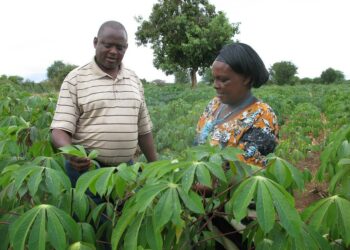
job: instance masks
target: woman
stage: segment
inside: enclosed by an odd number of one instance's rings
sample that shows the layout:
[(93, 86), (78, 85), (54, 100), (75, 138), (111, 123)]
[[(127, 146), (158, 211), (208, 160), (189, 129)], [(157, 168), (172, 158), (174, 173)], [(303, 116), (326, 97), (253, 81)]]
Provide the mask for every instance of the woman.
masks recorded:
[[(199, 120), (197, 127), (197, 135), (195, 140), (195, 144), (202, 144), (208, 141), (212, 145), (218, 145), (222, 147), (239, 147), (245, 152), (239, 156), (241, 160), (247, 163), (263, 167), (267, 164), (265, 156), (274, 151), (278, 141), (278, 129), (277, 118), (270, 106), (253, 96), (251, 92), (252, 87), (258, 88), (267, 81), (269, 76), (264, 64), (260, 57), (249, 45), (241, 43), (236, 43), (225, 46), (222, 50), (212, 65), (212, 73), (214, 80), (214, 86), (217, 96), (211, 100)], [(237, 231), (224, 217), (214, 216), (209, 224), (212, 231), (227, 236), (219, 238), (222, 245), (216, 244), (216, 249), (247, 249), (246, 245), (242, 240), (242, 236)], [(211, 193), (211, 189), (200, 184), (196, 184), (194, 189), (203, 194)]]
[(217, 93), (216, 97), (212, 99), (199, 120), (197, 127), (197, 136), (194, 144), (201, 144), (205, 143), (209, 140), (210, 144), (214, 145), (238, 147), (244, 150), (244, 154), (240, 156), (241, 160), (245, 161), (246, 163), (261, 166), (266, 166), (266, 161), (265, 156), (274, 151), (278, 140), (278, 131), (277, 118), (270, 106), (254, 97), (251, 92), (252, 87), (258, 88), (267, 81), (269, 76), (263, 62), (259, 56), (249, 45), (241, 43), (236, 43), (225, 46), (222, 50), (212, 65), (212, 73), (214, 80), (214, 87)]

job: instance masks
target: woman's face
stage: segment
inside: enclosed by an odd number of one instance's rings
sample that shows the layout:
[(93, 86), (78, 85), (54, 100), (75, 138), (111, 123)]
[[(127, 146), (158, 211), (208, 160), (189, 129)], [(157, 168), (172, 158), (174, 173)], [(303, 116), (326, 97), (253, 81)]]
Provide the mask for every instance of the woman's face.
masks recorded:
[(249, 77), (244, 76), (233, 71), (229, 65), (223, 62), (218, 61), (214, 61), (212, 68), (212, 73), (214, 80), (214, 87), (216, 91), (218, 97), (221, 101), (223, 103), (232, 105), (236, 105), (243, 101), (247, 96), (250, 92), (250, 88), (249, 84), (250, 80)]

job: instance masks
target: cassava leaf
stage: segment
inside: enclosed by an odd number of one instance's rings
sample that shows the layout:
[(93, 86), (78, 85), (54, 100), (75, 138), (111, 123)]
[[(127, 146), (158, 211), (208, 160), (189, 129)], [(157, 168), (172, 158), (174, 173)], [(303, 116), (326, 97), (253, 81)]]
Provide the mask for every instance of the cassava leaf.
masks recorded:
[(40, 206), (38, 206), (31, 209), (19, 217), (14, 223), (10, 225), (10, 242), (14, 249), (24, 249), (25, 243), (28, 236), (28, 234), (33, 223), (40, 211)]
[(139, 232), (141, 224), (143, 220), (144, 216), (145, 213), (142, 213), (138, 214), (135, 220), (129, 227), (126, 232), (124, 240), (124, 249), (127, 250), (132, 250), (137, 249), (138, 237)]
[(234, 212), (233, 213), (235, 217), (235, 219), (239, 221), (247, 215), (247, 208), (249, 204), (253, 198), (256, 192), (257, 185), (258, 179), (259, 177), (252, 177), (242, 182), (235, 191), (232, 197), (229, 202), (230, 203), (232, 204), (232, 211), (227, 211), (230, 213)]
[(173, 211), (172, 207), (174, 203), (174, 199), (173, 195), (178, 195), (173, 193), (176, 192), (173, 188), (169, 188), (168, 190), (164, 192), (160, 198), (157, 204), (154, 209), (154, 216), (157, 217), (156, 225), (155, 225), (157, 230), (158, 229), (162, 228), (171, 218), (173, 213)]
[(196, 193), (190, 190), (188, 195), (183, 189), (179, 188), (177, 189), (182, 200), (186, 207), (192, 211), (199, 214), (203, 214), (204, 212), (204, 208), (203, 206), (201, 197)]
[(264, 182), (258, 182), (257, 195), (257, 202), (256, 207), (257, 219), (261, 227), (265, 233), (268, 233), (272, 229), (275, 222), (275, 210), (273, 206), (273, 203), (271, 195)]
[(29, 250), (45, 250), (46, 236), (46, 229), (45, 231), (46, 225), (46, 213), (44, 209), (40, 209), (40, 210), (31, 229), (30, 238), (29, 236), (28, 246)]
[(196, 167), (196, 175), (198, 179), (198, 182), (208, 187), (212, 187), (212, 180), (209, 172), (205, 165), (201, 163), (199, 163)]
[(194, 180), (194, 176), (196, 169), (197, 168), (193, 165), (190, 165), (185, 171), (181, 181), (182, 181), (182, 186), (184, 191), (186, 192), (190, 189), (192, 185)]

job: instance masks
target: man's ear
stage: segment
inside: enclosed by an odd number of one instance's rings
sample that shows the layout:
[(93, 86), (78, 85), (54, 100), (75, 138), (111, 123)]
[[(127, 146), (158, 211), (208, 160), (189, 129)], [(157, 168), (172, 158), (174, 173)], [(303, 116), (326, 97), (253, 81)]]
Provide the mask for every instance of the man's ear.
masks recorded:
[(98, 38), (96, 37), (94, 37), (93, 42), (94, 48), (96, 48), (98, 40)]

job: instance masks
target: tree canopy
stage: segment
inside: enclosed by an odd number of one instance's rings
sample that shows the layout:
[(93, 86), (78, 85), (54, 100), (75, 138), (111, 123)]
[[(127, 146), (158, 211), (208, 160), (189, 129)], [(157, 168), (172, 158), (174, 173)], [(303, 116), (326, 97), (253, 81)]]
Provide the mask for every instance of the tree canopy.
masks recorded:
[(345, 79), (343, 72), (336, 70), (332, 68), (329, 68), (322, 72), (320, 77), (322, 82), (327, 84), (332, 83), (336, 81), (341, 81)]
[(288, 61), (280, 61), (282, 62), (277, 62), (273, 64), (269, 71), (271, 76), (271, 81), (279, 85), (287, 84), (292, 83), (292, 82), (294, 78), (297, 73), (297, 66), (295, 66), (292, 62)]
[(239, 24), (230, 23), (224, 12), (215, 12), (215, 6), (210, 4), (208, 0), (193, 0), (181, 1), (159, 0), (153, 7), (149, 20), (145, 20), (141, 17), (136, 18), (140, 25), (136, 33), (136, 38), (138, 46), (150, 44), (154, 52), (154, 65), (157, 69), (161, 69), (167, 74), (172, 74), (180, 70), (189, 70), (193, 87), (197, 84), (196, 74), (198, 70), (202, 70), (211, 65), (211, 64), (220, 50), (225, 44), (232, 42), (233, 36), (239, 32)]
[(76, 65), (66, 64), (61, 61), (54, 61), (54, 63), (50, 66), (47, 69), (47, 75), (48, 79), (56, 86), (57, 89), (61, 85), (64, 79), (70, 71), (77, 67)]

